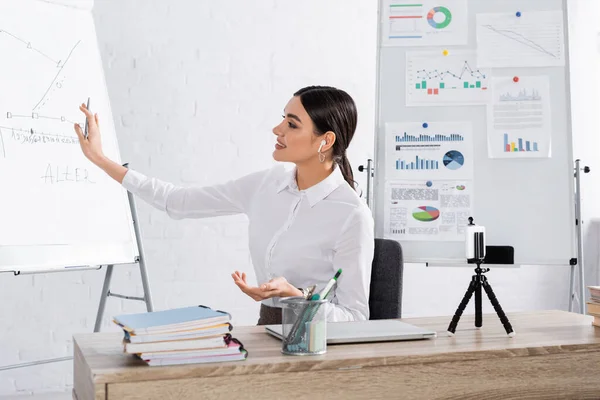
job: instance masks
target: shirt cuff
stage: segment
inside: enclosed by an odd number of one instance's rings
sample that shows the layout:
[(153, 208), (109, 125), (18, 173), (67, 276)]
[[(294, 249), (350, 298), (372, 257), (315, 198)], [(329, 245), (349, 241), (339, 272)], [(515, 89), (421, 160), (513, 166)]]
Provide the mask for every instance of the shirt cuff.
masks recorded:
[(122, 185), (125, 189), (134, 194), (139, 190), (142, 184), (146, 181), (147, 177), (140, 173), (130, 169), (128, 169), (122, 181)]

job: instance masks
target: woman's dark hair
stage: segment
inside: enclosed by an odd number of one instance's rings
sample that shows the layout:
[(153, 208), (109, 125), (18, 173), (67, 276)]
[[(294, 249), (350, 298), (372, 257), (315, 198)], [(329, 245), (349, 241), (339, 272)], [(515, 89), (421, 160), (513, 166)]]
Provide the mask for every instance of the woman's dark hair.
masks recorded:
[(302, 104), (313, 122), (315, 129), (315, 135), (320, 136), (331, 130), (336, 134), (336, 139), (332, 151), (333, 159), (338, 165), (345, 179), (354, 190), (355, 188), (352, 169), (346, 154), (346, 151), (354, 135), (357, 124), (357, 111), (356, 106), (352, 98), (344, 91), (333, 87), (325, 86), (309, 86), (299, 90), (293, 95), (299, 97)]

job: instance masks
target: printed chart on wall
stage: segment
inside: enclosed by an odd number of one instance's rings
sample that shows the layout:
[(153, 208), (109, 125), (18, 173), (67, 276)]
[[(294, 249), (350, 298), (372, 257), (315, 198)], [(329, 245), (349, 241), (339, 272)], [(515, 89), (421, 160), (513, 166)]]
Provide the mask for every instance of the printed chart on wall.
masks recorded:
[(519, 18), (515, 13), (481, 14), (476, 15), (477, 33), (478, 67), (530, 67), (565, 66), (563, 19), (563, 11), (533, 11), (531, 12), (523, 12)]
[(384, 0), (382, 7), (382, 46), (422, 46), (445, 45), (466, 45), (468, 40), (467, 0), (442, 0), (434, 1), (426, 0), (422, 1), (406, 0)]
[(421, 180), (438, 179), (472, 179), (473, 173), (473, 143), (470, 122), (408, 122), (404, 123), (387, 123), (385, 127), (387, 144), (386, 149), (386, 168), (385, 175), (387, 180), (398, 179), (417, 179)]
[(472, 215), (473, 195), (472, 181), (452, 180), (414, 181), (391, 181), (386, 184), (385, 237), (398, 240), (433, 241), (464, 241), (465, 227), (468, 223), (468, 217)]
[(551, 124), (550, 85), (548, 76), (521, 76), (516, 83), (513, 77), (498, 77), (492, 79), (492, 102), (488, 109), (488, 153), (491, 158), (547, 158), (551, 156)]
[(425, 123), (386, 123), (387, 150), (386, 155), (386, 218), (385, 233), (391, 238), (407, 240), (463, 240), (464, 227), (472, 206), (473, 166), (473, 144), (471, 122), (441, 122)]
[(446, 56), (440, 51), (433, 52), (429, 51), (407, 52), (406, 59), (406, 106), (470, 105), (485, 104), (489, 101), (489, 84), (491, 76), (491, 70), (476, 68), (476, 53), (469, 51), (453, 51)]

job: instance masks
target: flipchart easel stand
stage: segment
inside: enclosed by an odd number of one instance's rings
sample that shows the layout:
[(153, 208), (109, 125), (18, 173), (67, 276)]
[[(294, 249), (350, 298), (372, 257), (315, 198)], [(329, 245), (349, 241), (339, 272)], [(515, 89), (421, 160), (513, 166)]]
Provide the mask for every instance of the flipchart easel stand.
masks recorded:
[[(144, 294), (144, 297), (126, 296), (110, 292), (110, 286), (114, 265), (106, 265), (106, 273), (100, 297), (100, 300), (95, 323), (94, 332), (99, 332), (106, 305), (106, 301), (108, 297), (114, 297), (129, 300), (145, 301), (147, 312), (153, 312), (153, 306), (149, 284), (142, 241), (139, 226), (134, 196), (129, 192), (127, 192), (138, 250), (139, 255), (133, 262), (139, 265)], [(103, 265), (97, 266), (90, 266), (70, 267), (66, 270), (61, 269), (55, 270), (12, 271), (15, 276), (20, 275), (68, 271), (97, 270), (101, 269)], [(4, 366), (0, 366), (0, 371), (62, 361), (72, 360), (73, 356), (64, 357), (30, 362)], [(123, 165), (127, 167), (128, 163)]]
[(570, 268), (569, 305), (568, 311), (573, 311), (573, 301), (575, 298), (575, 268), (577, 266), (579, 282), (579, 295), (578, 300), (580, 313), (585, 315), (585, 288), (583, 238), (583, 225), (581, 203), (581, 172), (586, 173), (590, 173), (590, 168), (587, 166), (581, 168), (579, 158), (575, 162), (574, 174), (575, 182), (575, 219), (577, 239), (577, 260), (572, 260)]

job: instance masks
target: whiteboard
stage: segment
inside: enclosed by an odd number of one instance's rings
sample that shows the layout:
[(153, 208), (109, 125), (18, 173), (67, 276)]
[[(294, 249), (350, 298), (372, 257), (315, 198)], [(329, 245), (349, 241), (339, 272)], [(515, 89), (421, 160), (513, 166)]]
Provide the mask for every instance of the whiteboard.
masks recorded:
[(0, 1), (0, 86), (2, 94), (0, 98), (0, 271), (49, 269), (76, 266), (133, 263), (138, 255), (131, 213), (126, 190), (83, 156), (73, 127), (74, 123), (84, 124), (83, 115), (77, 107), (89, 97), (91, 110), (99, 114), (104, 152), (111, 159), (121, 162), (91, 10), (31, 0)]
[[(565, 66), (514, 68), (491, 68), (492, 77), (513, 77), (548, 76), (550, 84), (551, 128), (551, 158), (535, 159), (501, 159), (488, 157), (487, 128), (487, 107), (483, 105), (407, 106), (406, 85), (406, 57), (408, 52), (419, 51), (452, 52), (477, 50), (476, 15), (483, 13), (508, 13), (559, 10), (563, 12), (565, 29), (561, 34), (567, 35), (567, 9), (564, 0), (498, 0), (490, 1), (468, 0), (468, 43), (462, 46), (395, 47), (382, 45), (381, 34), (379, 51), (376, 152), (374, 180), (374, 211), (377, 237), (387, 237), (385, 208), (386, 184), (390, 180), (386, 175), (386, 124), (408, 122), (426, 122), (437, 124), (449, 122), (467, 122), (471, 124), (473, 136), (474, 189), (472, 211), (476, 224), (486, 226), (486, 244), (514, 246), (515, 252), (515, 264), (540, 265), (569, 265), (570, 260), (576, 257), (574, 174), (570, 112), (568, 41), (565, 37)], [(406, 262), (441, 264), (465, 263), (465, 244), (460, 241), (407, 241), (401, 241)], [(380, 1), (380, 15), (384, 13), (384, 1)]]

